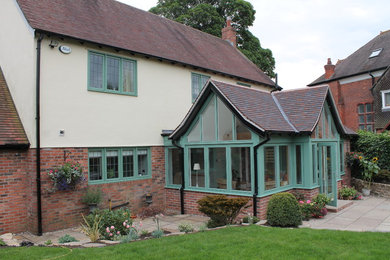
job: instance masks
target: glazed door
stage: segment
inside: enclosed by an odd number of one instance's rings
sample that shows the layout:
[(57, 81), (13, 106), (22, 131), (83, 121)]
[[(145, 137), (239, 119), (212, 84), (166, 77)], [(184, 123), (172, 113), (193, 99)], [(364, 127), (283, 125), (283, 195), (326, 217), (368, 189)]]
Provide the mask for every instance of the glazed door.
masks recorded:
[(326, 194), (326, 195), (333, 200), (329, 204), (333, 206), (337, 206), (337, 192), (336, 169), (336, 162), (335, 158), (336, 152), (334, 144), (319, 144), (318, 149), (318, 154), (319, 174), (318, 178), (320, 186), (320, 193)]

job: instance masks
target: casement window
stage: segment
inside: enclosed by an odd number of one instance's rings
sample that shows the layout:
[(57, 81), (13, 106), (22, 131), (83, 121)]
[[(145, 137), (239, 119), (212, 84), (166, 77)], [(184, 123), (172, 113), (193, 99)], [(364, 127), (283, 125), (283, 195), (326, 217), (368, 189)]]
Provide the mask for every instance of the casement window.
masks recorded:
[(182, 184), (182, 179), (184, 167), (183, 162), (183, 151), (182, 149), (174, 148), (168, 148), (167, 151), (167, 184), (170, 185), (178, 185)]
[(382, 96), (382, 109), (385, 109), (386, 111), (390, 110), (390, 90), (386, 90), (381, 92)]
[(192, 101), (193, 103), (198, 96), (204, 86), (209, 79), (210, 77), (208, 76), (195, 73), (191, 73), (191, 81), (192, 97)]
[(97, 148), (89, 149), (89, 181), (92, 183), (97, 183), (114, 182), (148, 178), (151, 176), (151, 162), (150, 149), (148, 148), (141, 147), (137, 148)]
[(359, 104), (357, 108), (358, 112), (358, 117), (359, 129), (363, 130), (372, 131), (373, 131), (374, 127), (374, 119), (373, 104), (371, 103), (366, 103), (364, 104)]
[(288, 146), (281, 145), (279, 146), (268, 146), (264, 148), (264, 178), (265, 190), (269, 190), (289, 185), (290, 183), (290, 169), (289, 165), (290, 159), (289, 150)]
[(110, 93), (121, 94), (136, 96), (137, 94), (137, 88), (136, 61), (119, 57), (94, 52), (90, 51), (88, 61), (88, 90)]

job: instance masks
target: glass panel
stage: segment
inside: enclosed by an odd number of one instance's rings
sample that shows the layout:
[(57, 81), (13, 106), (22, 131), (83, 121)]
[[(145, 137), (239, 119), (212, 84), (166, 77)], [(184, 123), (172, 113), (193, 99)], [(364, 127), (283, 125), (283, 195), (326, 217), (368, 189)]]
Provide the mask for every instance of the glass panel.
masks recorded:
[(202, 75), (201, 78), (201, 82), (200, 89), (201, 91), (210, 77)]
[(385, 105), (386, 107), (390, 106), (390, 93), (386, 93), (384, 94), (385, 98), (384, 97), (385, 100)]
[(269, 190), (272, 189), (276, 187), (275, 176), (275, 148), (273, 147), (265, 147), (264, 149), (264, 153), (265, 159), (264, 157), (265, 167), (265, 190)]
[(232, 119), (233, 117), (231, 112), (230, 111), (220, 99), (218, 99), (218, 140), (222, 141), (227, 140), (232, 140), (232, 135), (233, 137), (232, 130)]
[(365, 105), (362, 104), (358, 105), (358, 113), (361, 114), (365, 112), (364, 110), (364, 106)]
[(106, 152), (107, 168), (107, 179), (119, 178), (118, 177), (118, 151), (108, 151)]
[(366, 122), (368, 123), (372, 123), (373, 121), (373, 114), (367, 114), (366, 117)]
[(198, 120), (193, 128), (189, 134), (187, 138), (188, 138), (188, 142), (199, 142), (201, 138), (200, 133), (200, 121)]
[(182, 155), (183, 155), (182, 149), (173, 148), (168, 150), (168, 167), (169, 181), (168, 179), (169, 184), (180, 184), (182, 183), (183, 165), (183, 159)]
[(371, 131), (372, 133), (373, 129), (373, 125), (366, 125), (366, 129), (367, 131)]
[(89, 67), (89, 86), (93, 88), (97, 88), (102, 89), (103, 87), (103, 67), (104, 57), (101, 55), (90, 53), (89, 62), (90, 62)]
[(116, 58), (111, 57), (107, 57), (107, 88), (108, 90), (112, 90), (119, 91), (119, 72), (120, 60)]
[(339, 144), (340, 154), (340, 172), (344, 172), (345, 171), (344, 166), (344, 148), (343, 143), (341, 143)]
[(296, 174), (297, 184), (302, 184), (302, 164), (301, 151), (301, 147), (302, 146), (298, 145), (296, 147)]
[(327, 187), (328, 185), (327, 190), (328, 194), (332, 194), (333, 193), (332, 184), (332, 168), (331, 151), (331, 147), (329, 146), (327, 146), (327, 158), (326, 156), (327, 164), (327, 176), (328, 174)]
[(236, 117), (235, 118), (235, 124), (236, 134), (237, 140), (250, 140), (251, 138), (251, 133), (245, 125)]
[(123, 164), (123, 177), (133, 177), (134, 175), (134, 160), (133, 151), (131, 150), (125, 150), (122, 152)]
[(137, 150), (138, 164), (138, 174), (139, 176), (143, 176), (148, 175), (148, 153), (147, 149), (139, 149)]
[(365, 119), (363, 118), (366, 116), (362, 115), (359, 115), (359, 123), (365, 123)]
[(366, 113), (368, 113), (372, 112), (372, 104), (371, 103), (367, 103), (366, 106)]
[(216, 140), (215, 133), (215, 100), (216, 99), (212, 98), (202, 115), (202, 141), (214, 141)]
[(226, 171), (226, 152), (225, 148), (210, 148), (209, 151), (209, 168), (210, 188), (226, 189), (227, 188)]
[(125, 60), (123, 60), (122, 63), (122, 68), (123, 66), (122, 73), (122, 80), (123, 92), (131, 93), (135, 91), (135, 84), (134, 79), (135, 81), (134, 74), (134, 67), (135, 63), (131, 61)]
[(359, 129), (361, 130), (365, 130), (365, 125), (359, 125)]
[(200, 92), (200, 75), (194, 74), (192, 74), (192, 100), (194, 101), (198, 96)]
[(313, 184), (316, 184), (317, 182), (317, 177), (316, 179), (317, 175), (318, 167), (317, 156), (316, 149), (317, 151), (316, 145), (313, 145), (312, 148), (312, 172)]
[(101, 180), (102, 178), (102, 152), (100, 151), (96, 151), (94, 152), (90, 152), (89, 155), (89, 178), (91, 181), (96, 180)]
[(317, 137), (320, 139), (324, 138), (323, 137), (323, 114), (322, 112), (317, 126), (318, 133)]
[(190, 167), (191, 176), (190, 185), (194, 187), (204, 187), (205, 185), (205, 181), (204, 160), (204, 152), (203, 148), (191, 148), (190, 151)]
[(285, 186), (289, 184), (289, 163), (288, 146), (280, 146), (279, 149), (279, 160), (280, 180), (280, 187)]
[(324, 134), (325, 132), (324, 138), (329, 138), (329, 126), (328, 115), (327, 108), (326, 110), (324, 106)]
[(250, 147), (238, 147), (236, 148), (231, 148), (231, 153), (232, 185), (232, 189), (237, 190), (251, 191), (251, 176), (250, 153)]

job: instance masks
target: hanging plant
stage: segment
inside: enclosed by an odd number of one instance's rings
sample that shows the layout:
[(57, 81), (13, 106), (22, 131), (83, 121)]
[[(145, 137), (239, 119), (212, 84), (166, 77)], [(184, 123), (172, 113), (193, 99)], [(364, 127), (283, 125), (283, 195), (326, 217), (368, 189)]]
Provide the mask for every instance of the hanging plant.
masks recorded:
[(48, 174), (51, 179), (53, 182), (54, 188), (58, 190), (74, 190), (79, 183), (85, 180), (82, 170), (82, 169), (81, 165), (77, 162), (72, 162), (71, 160), (67, 160), (61, 167), (57, 168), (51, 169)]

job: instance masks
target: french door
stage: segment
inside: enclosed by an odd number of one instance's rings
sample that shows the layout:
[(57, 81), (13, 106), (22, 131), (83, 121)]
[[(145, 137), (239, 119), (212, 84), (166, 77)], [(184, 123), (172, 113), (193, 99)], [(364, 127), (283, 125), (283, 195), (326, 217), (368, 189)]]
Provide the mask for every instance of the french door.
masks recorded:
[(336, 168), (336, 144), (320, 143), (318, 145), (318, 179), (320, 187), (320, 193), (325, 194), (332, 199), (329, 204), (333, 206), (337, 206), (337, 191)]

